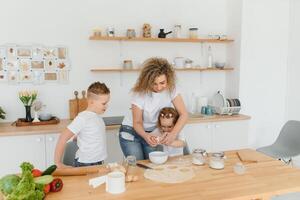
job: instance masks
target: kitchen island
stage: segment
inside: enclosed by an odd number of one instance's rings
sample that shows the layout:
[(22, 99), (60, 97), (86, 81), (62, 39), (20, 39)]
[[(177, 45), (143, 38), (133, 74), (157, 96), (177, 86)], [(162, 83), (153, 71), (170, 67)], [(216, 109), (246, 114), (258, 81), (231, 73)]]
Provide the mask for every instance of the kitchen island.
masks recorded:
[(192, 200), (196, 199), (201, 200), (247, 200), (258, 199), (263, 200), (270, 199), (272, 196), (292, 192), (300, 191), (300, 170), (284, 164), (280, 162), (253, 150), (248, 150), (250, 154), (253, 158), (259, 158), (257, 162), (242, 163), (246, 166), (246, 173), (242, 175), (238, 175), (233, 172), (234, 163), (241, 162), (237, 155), (237, 151), (231, 151), (225, 152), (227, 158), (225, 162), (225, 168), (222, 170), (216, 170), (209, 168), (207, 164), (203, 166), (190, 165), (196, 174), (194, 178), (183, 183), (170, 184), (155, 182), (144, 178), (143, 173), (144, 169), (139, 169), (139, 181), (135, 182), (126, 183), (126, 190), (124, 193), (115, 195), (107, 193), (104, 184), (94, 189), (88, 185), (88, 179), (98, 176), (97, 174), (84, 176), (62, 177), (64, 183), (64, 187), (62, 191), (57, 193), (50, 193), (45, 200), (57, 200), (61, 199), (66, 200), (100, 200), (98, 199), (112, 200), (116, 199), (121, 200), (157, 200), (162, 200), (166, 199), (171, 200)]

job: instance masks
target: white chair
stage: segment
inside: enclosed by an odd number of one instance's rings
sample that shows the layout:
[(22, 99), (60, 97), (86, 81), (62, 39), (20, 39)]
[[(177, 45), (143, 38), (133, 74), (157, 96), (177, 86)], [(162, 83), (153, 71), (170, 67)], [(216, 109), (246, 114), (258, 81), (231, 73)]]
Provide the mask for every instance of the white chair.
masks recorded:
[(275, 142), (271, 145), (259, 148), (256, 150), (267, 155), (274, 158), (282, 160), (288, 164), (291, 162), (292, 157), (299, 155), (300, 155), (300, 121), (291, 120), (287, 122), (286, 123), (281, 130), (279, 135)]

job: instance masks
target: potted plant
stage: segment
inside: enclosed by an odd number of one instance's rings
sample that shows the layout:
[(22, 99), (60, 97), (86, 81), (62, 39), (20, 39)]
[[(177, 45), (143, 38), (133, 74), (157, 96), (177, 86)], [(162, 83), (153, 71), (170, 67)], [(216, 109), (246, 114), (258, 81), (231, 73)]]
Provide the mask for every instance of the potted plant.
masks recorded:
[(3, 111), (2, 107), (0, 107), (0, 119), (5, 119), (5, 114), (6, 114), (4, 110)]
[(25, 107), (26, 112), (26, 116), (25, 120), (28, 122), (31, 122), (33, 120), (31, 116), (31, 107), (34, 101), (36, 100), (37, 96), (37, 91), (22, 91), (20, 92), (19, 93), (19, 99), (21, 100)]

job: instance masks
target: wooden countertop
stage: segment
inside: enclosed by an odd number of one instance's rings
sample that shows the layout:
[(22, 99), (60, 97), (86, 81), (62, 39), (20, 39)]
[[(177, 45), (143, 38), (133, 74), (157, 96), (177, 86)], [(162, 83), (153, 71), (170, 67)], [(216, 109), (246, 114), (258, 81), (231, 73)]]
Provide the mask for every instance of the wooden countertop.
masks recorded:
[[(0, 137), (3, 136), (27, 135), (44, 134), (59, 133), (72, 121), (68, 119), (63, 119), (65, 120), (60, 120), (60, 124), (51, 125), (29, 126), (17, 127), (11, 123), (5, 122), (7, 123), (0, 123)], [(250, 119), (250, 116), (240, 114), (238, 115), (229, 116), (227, 115), (223, 116), (219, 115), (209, 116), (208, 117), (204, 116), (194, 116), (190, 117), (187, 123), (201, 123), (210, 122), (229, 121), (242, 120), (246, 120)], [(117, 125), (112, 125), (114, 126), (106, 126), (107, 131), (108, 130), (112, 130), (117, 129), (121, 126)]]
[[(271, 196), (292, 192), (300, 192), (300, 170), (286, 165), (279, 161), (273, 159), (253, 150), (248, 150), (250, 154), (253, 158), (258, 157), (259, 162), (253, 163), (243, 163), (246, 167), (246, 173), (242, 175), (238, 175), (233, 172), (233, 167), (237, 162), (241, 162), (238, 157), (236, 151), (225, 152), (227, 158), (225, 161), (225, 168), (222, 170), (215, 170), (208, 167), (208, 165), (200, 166), (196, 166), (191, 164), (187, 167), (192, 167), (196, 175), (194, 178), (183, 183), (169, 184), (151, 181), (143, 177), (143, 169), (140, 167), (137, 173), (139, 176), (139, 181), (136, 182), (126, 183), (126, 190), (123, 194), (113, 195), (105, 192), (105, 184), (94, 189), (88, 185), (88, 180), (99, 175), (96, 174), (84, 176), (62, 177), (64, 183), (64, 187), (62, 191), (57, 193), (51, 193), (47, 195), (46, 200), (55, 200), (59, 199), (70, 200), (97, 200), (101, 199), (110, 200), (136, 200), (140, 199), (147, 200), (192, 200), (196, 199), (203, 200), (243, 200), (258, 199), (263, 200), (270, 199)], [(190, 156), (185, 156), (184, 159), (190, 159)], [(172, 163), (172, 158), (167, 161)]]

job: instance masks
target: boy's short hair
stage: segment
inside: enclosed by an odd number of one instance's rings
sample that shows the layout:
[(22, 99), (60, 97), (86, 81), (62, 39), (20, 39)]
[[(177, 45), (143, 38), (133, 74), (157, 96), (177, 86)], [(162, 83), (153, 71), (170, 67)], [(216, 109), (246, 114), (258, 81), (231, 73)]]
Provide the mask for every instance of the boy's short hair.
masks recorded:
[(157, 124), (160, 129), (161, 125), (160, 120), (162, 118), (172, 118), (173, 120), (173, 124), (175, 125), (179, 117), (179, 113), (176, 111), (177, 110), (171, 107), (165, 107), (161, 109), (159, 113), (158, 120), (158, 124)]
[(110, 92), (109, 88), (104, 84), (106, 83), (101, 83), (98, 81), (93, 83), (88, 87), (87, 94), (87, 96), (88, 98), (92, 96), (93, 94), (96, 95), (101, 95), (110, 94)]

